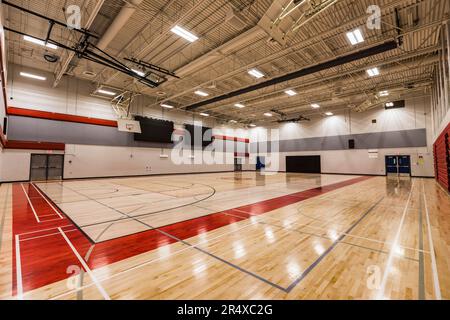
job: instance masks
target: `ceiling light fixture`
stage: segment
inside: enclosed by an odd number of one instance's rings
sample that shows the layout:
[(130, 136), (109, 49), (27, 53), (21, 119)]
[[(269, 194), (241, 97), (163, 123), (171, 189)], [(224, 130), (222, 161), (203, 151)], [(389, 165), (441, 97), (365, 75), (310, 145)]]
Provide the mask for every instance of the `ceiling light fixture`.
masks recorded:
[(389, 102), (384, 105), (387, 107), (394, 107), (394, 103), (393, 102)]
[(161, 107), (168, 109), (172, 109), (175, 107), (167, 104), (161, 104)]
[(194, 42), (199, 39), (197, 36), (183, 28), (177, 25), (171, 29), (172, 32), (185, 39), (189, 41), (190, 42)]
[(329, 116), (333, 116), (334, 114), (331, 112), (326, 112), (325, 115)]
[(320, 107), (320, 105), (318, 104), (311, 104), (311, 107), (314, 109), (319, 109)]
[(205, 97), (209, 95), (209, 94), (203, 91), (199, 90), (198, 90), (194, 92), (195, 94), (200, 96)]
[(294, 96), (297, 95), (297, 91), (296, 93), (295, 91), (290, 89), (291, 90), (286, 90), (285, 93), (290, 96)]
[(43, 41), (30, 36), (24, 35), (23, 39), (26, 41), (43, 46), (45, 46), (52, 49), (57, 49), (59, 48), (55, 45), (50, 43), (46, 43)]
[(231, 120), (228, 122), (236, 124), (238, 122), (235, 120)]
[(254, 124), (249, 124), (250, 127), (256, 127), (256, 125)]
[(352, 31), (347, 33), (347, 37), (353, 46), (354, 45), (364, 42), (364, 38), (362, 34), (360, 29), (356, 29)]
[(20, 72), (20, 74), (21, 76), (34, 79), (44, 81), (48, 78), (45, 77), (36, 75), (24, 72)]
[(389, 92), (385, 90), (386, 91), (381, 91), (379, 92), (379, 96), (382, 97), (389, 96)]
[(210, 115), (206, 113), (201, 112), (203, 113), (200, 113), (201, 116), (207, 117)]
[(374, 68), (370, 68), (372, 69), (367, 70), (368, 75), (371, 77), (378, 76), (380, 73), (379, 69), (376, 67)]
[(270, 113), (264, 113), (264, 116), (268, 117), (272, 117), (273, 115)]
[(248, 71), (248, 73), (254, 77), (258, 79), (264, 77), (264, 74), (258, 70), (254, 68)]
[(242, 108), (240, 109), (245, 108), (245, 105), (238, 103), (237, 102), (234, 106), (238, 108)]
[(97, 92), (97, 93), (113, 96), (117, 94), (114, 92), (102, 89), (98, 89)]
[(133, 72), (142, 77), (146, 76), (144, 75), (146, 74), (142, 71), (134, 69), (131, 69)]

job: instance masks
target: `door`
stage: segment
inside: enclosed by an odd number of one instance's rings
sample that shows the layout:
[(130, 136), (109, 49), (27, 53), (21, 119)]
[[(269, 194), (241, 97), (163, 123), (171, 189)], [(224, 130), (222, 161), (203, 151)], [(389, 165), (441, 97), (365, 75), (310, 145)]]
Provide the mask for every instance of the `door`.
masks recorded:
[(286, 156), (286, 172), (305, 173), (316, 173), (321, 174), (321, 156)]
[(410, 176), (411, 174), (411, 163), (410, 156), (398, 156), (398, 168), (399, 175), (406, 175)]
[(386, 175), (395, 175), (397, 176), (402, 175), (406, 175), (410, 176), (411, 174), (411, 160), (409, 155), (400, 155), (398, 156), (386, 156)]
[(31, 154), (30, 175), (30, 180), (33, 181), (56, 180), (62, 180), (63, 174), (64, 155), (57, 155), (35, 154)]
[(240, 158), (235, 158), (234, 161), (234, 170), (235, 172), (239, 172), (242, 171), (242, 159)]
[(48, 155), (47, 179), (48, 180), (62, 180), (63, 176), (64, 155)]
[(393, 174), (398, 175), (398, 163), (397, 156), (386, 156), (386, 173), (387, 175), (391, 175)]
[(265, 168), (265, 157), (259, 156), (257, 156), (256, 170), (259, 171), (260, 171)]
[(33, 181), (40, 181), (47, 180), (47, 159), (48, 159), (47, 155), (37, 154), (32, 154), (31, 157), (30, 176), (30, 180)]

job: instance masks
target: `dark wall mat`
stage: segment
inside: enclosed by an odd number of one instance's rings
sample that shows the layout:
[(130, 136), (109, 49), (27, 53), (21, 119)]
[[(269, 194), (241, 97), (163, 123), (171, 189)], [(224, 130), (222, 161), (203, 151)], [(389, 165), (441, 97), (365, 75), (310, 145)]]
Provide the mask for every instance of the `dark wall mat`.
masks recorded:
[(286, 156), (286, 172), (305, 173), (316, 173), (321, 174), (321, 156)]

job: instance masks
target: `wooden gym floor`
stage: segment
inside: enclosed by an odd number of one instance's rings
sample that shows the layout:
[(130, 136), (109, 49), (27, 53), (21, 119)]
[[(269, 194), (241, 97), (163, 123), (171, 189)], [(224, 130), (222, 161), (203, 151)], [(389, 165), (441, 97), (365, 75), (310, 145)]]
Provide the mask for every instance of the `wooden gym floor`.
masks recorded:
[(427, 179), (291, 174), (262, 175), (252, 172), (244, 172), (65, 181), (61, 182), (1, 184), (0, 192), (0, 298), (5, 299), (441, 299), (450, 299), (450, 196), (432, 180)]

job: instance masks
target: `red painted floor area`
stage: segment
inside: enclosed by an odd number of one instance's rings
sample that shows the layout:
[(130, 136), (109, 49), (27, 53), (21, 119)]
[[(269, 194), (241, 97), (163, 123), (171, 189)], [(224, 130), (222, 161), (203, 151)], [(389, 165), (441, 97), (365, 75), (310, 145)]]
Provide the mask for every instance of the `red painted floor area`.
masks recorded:
[[(118, 238), (93, 245), (89, 240), (62, 212), (58, 211), (59, 215), (55, 212), (56, 205), (52, 207), (32, 184), (13, 184), (13, 295), (35, 289), (71, 277), (73, 265), (81, 269), (81, 263), (63, 236), (62, 231), (87, 263), (90, 269), (95, 269), (144, 253), (175, 242), (176, 240), (161, 233), (161, 231), (183, 240), (247, 219), (255, 215), (259, 215), (347, 186), (369, 179), (371, 177), (360, 177), (350, 180), (283, 196), (185, 221), (180, 222), (155, 229)], [(20, 250), (20, 263), (16, 263), (16, 247)], [(85, 257), (90, 250), (89, 260)]]

